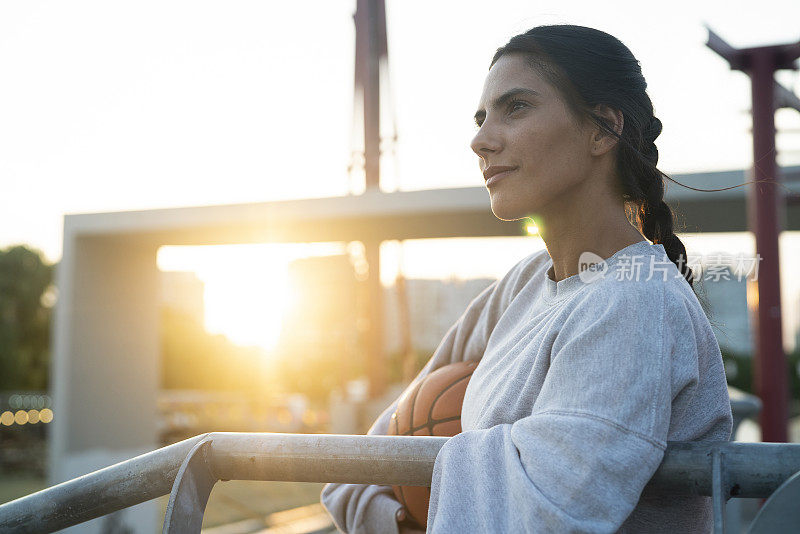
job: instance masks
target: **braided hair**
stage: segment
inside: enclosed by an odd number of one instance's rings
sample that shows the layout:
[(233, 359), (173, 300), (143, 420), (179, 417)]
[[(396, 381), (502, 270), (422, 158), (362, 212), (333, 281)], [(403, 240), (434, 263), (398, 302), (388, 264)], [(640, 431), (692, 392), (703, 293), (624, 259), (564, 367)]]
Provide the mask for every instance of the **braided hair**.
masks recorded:
[[(503, 55), (513, 53), (523, 54), (530, 66), (559, 91), (576, 117), (592, 121), (605, 131), (619, 140), (616, 163), (616, 169), (629, 220), (633, 219), (642, 234), (654, 244), (661, 244), (688, 283), (693, 287), (694, 274), (687, 264), (685, 246), (674, 233), (673, 212), (664, 200), (665, 187), (664, 178), (674, 181), (657, 168), (658, 152), (655, 141), (662, 131), (661, 121), (654, 115), (653, 105), (646, 91), (647, 86), (638, 61), (627, 47), (615, 37), (596, 29), (572, 25), (550, 25), (537, 27), (511, 38), (507, 44), (496, 51), (489, 68)], [(622, 112), (624, 118), (622, 131), (619, 135), (606, 120), (593, 111), (597, 105), (604, 105)]]

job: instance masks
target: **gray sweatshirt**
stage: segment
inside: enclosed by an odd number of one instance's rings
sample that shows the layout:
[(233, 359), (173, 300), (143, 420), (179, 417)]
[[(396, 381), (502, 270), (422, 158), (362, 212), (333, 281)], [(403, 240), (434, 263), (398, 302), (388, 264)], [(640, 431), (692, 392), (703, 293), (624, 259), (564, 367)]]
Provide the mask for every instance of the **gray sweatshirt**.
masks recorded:
[[(462, 409), (462, 433), (448, 440), (437, 456), (433, 473), (427, 531), (432, 533), (503, 532), (708, 532), (712, 529), (710, 497), (662, 496), (644, 488), (663, 458), (667, 441), (729, 441), (733, 421), (719, 346), (698, 300), (662, 247), (643, 240), (624, 248), (605, 260), (590, 281), (584, 273), (556, 282), (551, 279), (552, 260), (545, 249), (528, 256), (478, 296), (448, 332), (430, 360), (408, 388), (441, 366), (468, 359), (481, 360), (468, 385)], [(341, 531), (355, 533), (397, 533), (395, 514), (401, 507), (388, 485), (327, 484), (320, 499)], [(368, 433), (385, 434), (397, 400), (382, 413)]]

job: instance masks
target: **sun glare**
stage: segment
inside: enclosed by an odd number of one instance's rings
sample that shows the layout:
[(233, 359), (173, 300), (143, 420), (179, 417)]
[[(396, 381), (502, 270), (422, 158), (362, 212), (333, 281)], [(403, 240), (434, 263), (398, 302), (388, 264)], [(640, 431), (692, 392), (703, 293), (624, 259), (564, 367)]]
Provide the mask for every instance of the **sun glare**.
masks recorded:
[(162, 247), (158, 254), (158, 266), (161, 271), (191, 271), (203, 282), (204, 316), (205, 328), (210, 333), (224, 335), (236, 344), (244, 346), (257, 346), (270, 350), (274, 348), (279, 338), (284, 313), (289, 307), (292, 297), (288, 276), (288, 265), (295, 258), (341, 252), (342, 247), (335, 243), (302, 244), (231, 245)]
[(232, 273), (224, 261), (210, 269), (201, 277), (206, 284), (205, 296), (206, 327), (209, 332), (223, 334), (236, 344), (246, 346), (259, 346), (269, 350), (274, 347), (279, 335), (283, 313), (287, 306), (290, 296), (287, 281), (285, 261), (280, 263), (267, 261), (261, 262), (256, 259), (251, 263), (239, 265)]

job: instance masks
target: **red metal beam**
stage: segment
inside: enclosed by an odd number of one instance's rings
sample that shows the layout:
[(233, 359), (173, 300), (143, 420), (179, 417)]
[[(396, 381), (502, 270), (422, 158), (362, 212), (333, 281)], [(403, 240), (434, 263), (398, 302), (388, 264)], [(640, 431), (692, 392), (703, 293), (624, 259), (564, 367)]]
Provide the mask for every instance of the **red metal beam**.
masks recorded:
[(757, 305), (753, 311), (756, 325), (755, 391), (762, 401), (764, 408), (761, 414), (762, 441), (786, 443), (788, 418), (788, 385), (785, 354), (783, 350), (778, 237), (781, 230), (782, 193), (773, 180), (777, 179), (774, 113), (775, 115), (774, 86), (775, 56), (771, 50), (759, 50), (749, 54), (751, 67), (748, 73), (751, 77), (752, 91), (754, 176), (756, 185), (748, 190), (748, 206), (750, 226), (755, 235), (757, 257), (762, 259), (758, 268), (757, 291)]
[(796, 69), (794, 62), (800, 55), (800, 43), (740, 49), (734, 48), (707, 27), (709, 35), (706, 45), (728, 61), (732, 69), (744, 71), (750, 77), (752, 86), (753, 142), (753, 169), (755, 184), (748, 189), (747, 203), (749, 227), (755, 236), (758, 263), (757, 279), (753, 282), (755, 293), (751, 303), (755, 345), (754, 387), (763, 404), (760, 419), (763, 442), (787, 442), (789, 387), (782, 341), (779, 254), (778, 241), (786, 203), (782, 190), (777, 187), (778, 173), (776, 158), (774, 114), (777, 106), (793, 108), (797, 97), (774, 81), (774, 71), (780, 69)]

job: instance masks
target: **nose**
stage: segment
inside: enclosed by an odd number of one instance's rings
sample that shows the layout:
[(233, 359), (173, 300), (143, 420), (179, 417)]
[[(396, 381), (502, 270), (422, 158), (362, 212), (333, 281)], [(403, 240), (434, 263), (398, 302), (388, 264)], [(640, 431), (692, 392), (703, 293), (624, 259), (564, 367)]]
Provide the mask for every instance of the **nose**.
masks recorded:
[(501, 150), (502, 144), (498, 136), (488, 128), (486, 123), (484, 123), (473, 138), (470, 144), (471, 149), (481, 158), (486, 161), (488, 156)]

